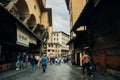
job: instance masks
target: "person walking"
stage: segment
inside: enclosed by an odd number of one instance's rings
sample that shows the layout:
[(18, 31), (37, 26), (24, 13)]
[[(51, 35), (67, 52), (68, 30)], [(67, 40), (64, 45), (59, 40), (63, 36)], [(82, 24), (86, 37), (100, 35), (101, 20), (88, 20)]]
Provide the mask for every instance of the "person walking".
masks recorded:
[(38, 67), (42, 66), (41, 65), (41, 56), (38, 60)]
[(21, 62), (21, 59), (19, 54), (17, 57), (16, 68), (16, 70), (19, 70)]
[(43, 54), (42, 58), (41, 59), (42, 64), (43, 72), (46, 72), (47, 60), (46, 54)]
[(84, 75), (85, 68), (87, 69), (87, 73), (89, 76), (90, 74), (92, 78), (93, 76), (90, 71), (90, 67), (89, 69), (90, 65), (89, 65), (91, 57), (89, 56), (87, 52), (85, 52), (83, 53), (82, 62), (83, 62), (82, 69), (82, 75)]
[(28, 65), (28, 60), (29, 58), (27, 54), (25, 57), (25, 66), (27, 69)]
[(58, 65), (58, 61), (59, 62), (57, 57), (55, 57), (55, 64)]
[(32, 58), (31, 56), (31, 61), (32, 69), (32, 73), (34, 73), (36, 69), (36, 61), (37, 61), (35, 57), (35, 56), (34, 54)]

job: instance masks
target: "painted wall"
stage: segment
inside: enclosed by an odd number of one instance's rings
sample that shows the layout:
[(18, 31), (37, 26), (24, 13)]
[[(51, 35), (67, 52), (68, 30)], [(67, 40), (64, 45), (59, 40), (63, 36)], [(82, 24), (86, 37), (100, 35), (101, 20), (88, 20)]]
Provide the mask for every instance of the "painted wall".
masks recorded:
[(26, 2), (28, 5), (29, 10), (30, 14), (34, 14), (36, 19), (36, 23), (40, 23), (41, 10), (39, 5), (38, 0), (26, 0)]
[(86, 3), (86, 0), (70, 0), (72, 1), (71, 5), (72, 3), (71, 10), (73, 20), (73, 24), (74, 24), (81, 13)]
[(41, 23), (42, 24), (46, 27), (45, 28), (49, 27), (48, 14), (47, 10), (46, 12), (45, 10), (43, 13), (42, 11)]

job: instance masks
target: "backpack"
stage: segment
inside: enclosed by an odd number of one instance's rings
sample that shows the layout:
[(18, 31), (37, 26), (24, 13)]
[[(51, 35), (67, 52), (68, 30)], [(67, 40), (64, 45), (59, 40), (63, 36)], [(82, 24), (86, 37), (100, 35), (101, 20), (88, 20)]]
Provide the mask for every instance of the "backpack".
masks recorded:
[(89, 64), (90, 68), (89, 66), (90, 70), (95, 71), (96, 69), (96, 67), (94, 63), (93, 62), (89, 62)]

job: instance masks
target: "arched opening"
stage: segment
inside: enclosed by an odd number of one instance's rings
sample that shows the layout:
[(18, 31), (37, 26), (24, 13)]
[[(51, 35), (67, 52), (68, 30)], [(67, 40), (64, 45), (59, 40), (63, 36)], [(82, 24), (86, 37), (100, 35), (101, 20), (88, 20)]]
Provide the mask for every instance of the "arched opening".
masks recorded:
[(19, 0), (16, 5), (16, 6), (18, 10), (21, 14), (29, 14), (29, 9), (27, 4), (25, 0)]
[(28, 25), (30, 29), (32, 29), (37, 26), (36, 23), (36, 19), (34, 15), (32, 14), (31, 13), (30, 19), (28, 21)]
[(30, 16), (29, 11), (28, 5), (27, 4), (25, 0), (18, 0), (18, 1), (12, 9), (13, 10), (11, 10), (14, 15), (23, 22), (26, 23)]
[(44, 30), (44, 25), (37, 24), (36, 29), (35, 27), (34, 32), (40, 39)]

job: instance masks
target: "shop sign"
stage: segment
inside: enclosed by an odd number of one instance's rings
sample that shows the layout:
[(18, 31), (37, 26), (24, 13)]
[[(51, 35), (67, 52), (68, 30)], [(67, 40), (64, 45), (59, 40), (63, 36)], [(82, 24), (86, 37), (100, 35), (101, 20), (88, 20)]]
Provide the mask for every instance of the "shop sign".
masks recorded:
[(19, 30), (17, 30), (17, 44), (22, 45), (28, 47), (29, 47), (29, 38), (26, 34)]
[(29, 43), (35, 44), (36, 46), (37, 43), (37, 39), (32, 36), (29, 36)]

